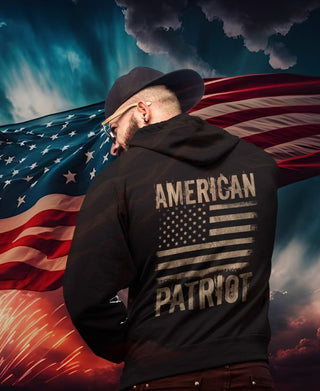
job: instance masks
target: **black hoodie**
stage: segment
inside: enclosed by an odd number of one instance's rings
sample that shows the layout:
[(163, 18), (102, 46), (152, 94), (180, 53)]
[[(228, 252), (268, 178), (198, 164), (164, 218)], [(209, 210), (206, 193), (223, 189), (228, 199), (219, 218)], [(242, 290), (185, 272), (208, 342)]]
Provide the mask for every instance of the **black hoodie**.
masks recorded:
[[(141, 128), (133, 138), (128, 151), (124, 153), (97, 177), (91, 186), (80, 211), (66, 269), (64, 284), (65, 301), (74, 324), (84, 339), (96, 354), (114, 362), (126, 361), (119, 389), (150, 380), (223, 365), (254, 360), (266, 360), (270, 333), (268, 318), (269, 280), (276, 219), (278, 172), (277, 165), (270, 156), (258, 148), (196, 117), (183, 113), (169, 120)], [(118, 291), (129, 286), (128, 309), (117, 296)]]

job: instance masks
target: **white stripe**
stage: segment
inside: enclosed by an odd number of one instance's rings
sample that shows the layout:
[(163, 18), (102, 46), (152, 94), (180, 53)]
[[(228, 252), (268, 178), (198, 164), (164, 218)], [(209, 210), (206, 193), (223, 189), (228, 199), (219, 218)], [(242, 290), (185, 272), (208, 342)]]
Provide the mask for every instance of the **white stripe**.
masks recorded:
[(309, 137), (301, 138), (290, 142), (279, 144), (265, 149), (265, 151), (271, 154), (276, 161), (284, 160), (290, 158), (298, 157), (302, 155), (309, 154), (313, 152), (318, 151), (320, 147), (320, 135), (316, 135)]
[(18, 215), (0, 220), (0, 233), (9, 231), (21, 226), (29, 220), (35, 215), (40, 212), (50, 209), (60, 210), (64, 211), (75, 212), (79, 211), (82, 203), (85, 196), (70, 196), (62, 194), (51, 194), (43, 197), (39, 200), (36, 204), (26, 211)]
[(247, 75), (241, 75), (243, 76), (238, 76), (224, 77), (220, 78), (217, 80), (208, 80), (203, 83), (207, 86), (208, 85), (209, 85), (217, 83), (219, 83), (230, 80), (235, 79), (244, 78), (242, 77), (247, 77)]
[(215, 236), (219, 235), (236, 233), (245, 232), (254, 231), (258, 228), (257, 227), (256, 225), (242, 225), (240, 226), (235, 226), (222, 228), (212, 229), (209, 230), (209, 235), (211, 236)]
[(288, 127), (292, 126), (303, 125), (320, 124), (320, 114), (314, 113), (289, 113), (287, 114), (282, 114), (278, 115), (259, 118), (253, 120), (242, 122), (238, 124), (225, 128), (228, 132), (241, 138), (244, 137), (256, 134), (260, 134), (268, 131), (276, 129), (280, 129), (284, 127)]
[(193, 270), (176, 274), (172, 275), (165, 276), (157, 278), (158, 283), (164, 282), (169, 280), (176, 279), (180, 280), (184, 278), (203, 277), (208, 274), (211, 273), (218, 271), (224, 270), (225, 271), (231, 271), (241, 269), (246, 267), (250, 264), (248, 262), (245, 262), (241, 263), (235, 263), (223, 265), (221, 265), (209, 268), (200, 270)]
[(251, 201), (247, 202), (241, 202), (237, 203), (223, 204), (211, 205), (209, 206), (209, 210), (217, 210), (233, 208), (246, 207), (254, 206), (257, 205), (257, 202)]
[(0, 264), (3, 264), (11, 262), (16, 262), (25, 263), (35, 267), (39, 269), (50, 271), (57, 271), (64, 270), (66, 265), (67, 256), (62, 257), (53, 259), (48, 259), (41, 251), (25, 246), (18, 246), (20, 247), (13, 248), (1, 254), (0, 259)]
[(156, 268), (156, 270), (163, 270), (195, 264), (208, 262), (233, 258), (244, 257), (249, 256), (252, 252), (252, 250), (247, 249), (243, 250), (239, 250), (226, 252), (221, 252), (214, 254), (209, 254), (201, 256), (181, 259), (165, 262), (159, 263)]
[(20, 233), (20, 235), (15, 238), (16, 239), (11, 242), (15, 243), (17, 240), (26, 236), (33, 236), (41, 234), (42, 237), (45, 238), (47, 237), (54, 240), (58, 240), (63, 241), (68, 240), (72, 240), (75, 228), (75, 226), (57, 226), (55, 227), (31, 227), (26, 229)]
[(243, 213), (233, 214), (223, 215), (211, 217), (209, 218), (210, 223), (214, 223), (221, 222), (238, 220), (247, 219), (252, 219), (257, 217), (257, 214), (253, 212), (249, 212), (247, 213)]
[[(232, 102), (228, 102), (216, 104), (213, 104), (209, 106), (193, 112), (190, 114), (193, 115), (198, 116), (203, 119), (214, 118), (214, 117), (236, 112), (239, 111), (258, 108), (261, 109), (269, 107), (279, 107), (298, 106), (313, 105), (317, 106), (320, 105), (320, 95), (284, 95), (282, 96), (278, 96), (255, 98), (246, 99)], [(212, 96), (219, 95), (221, 94), (212, 94), (203, 97), (206, 98)]]
[(199, 251), (199, 250), (215, 248), (235, 245), (253, 243), (254, 241), (253, 237), (249, 237), (245, 238), (239, 238), (219, 241), (211, 242), (200, 244), (185, 246), (175, 248), (167, 250), (162, 250), (157, 252), (156, 254), (159, 258), (167, 256), (179, 254), (185, 252)]

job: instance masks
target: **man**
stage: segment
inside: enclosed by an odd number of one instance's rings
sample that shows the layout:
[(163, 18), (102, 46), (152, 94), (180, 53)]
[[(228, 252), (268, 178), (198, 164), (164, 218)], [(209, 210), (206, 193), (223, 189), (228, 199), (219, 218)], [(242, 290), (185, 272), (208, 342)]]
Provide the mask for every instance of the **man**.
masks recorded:
[[(112, 153), (120, 156), (94, 180), (81, 209), (65, 273), (64, 290), (66, 304), (74, 324), (95, 354), (115, 362), (126, 361), (119, 389), (204, 390), (272, 390), (272, 382), (269, 371), (267, 349), (270, 336), (268, 317), (270, 263), (274, 239), (276, 215), (278, 170), (272, 158), (258, 148), (186, 112), (201, 99), (204, 87), (201, 77), (193, 70), (182, 70), (164, 74), (150, 68), (137, 67), (116, 81), (108, 95), (105, 108), (110, 135), (113, 139)], [(118, 291), (129, 288), (127, 309), (117, 295)]]

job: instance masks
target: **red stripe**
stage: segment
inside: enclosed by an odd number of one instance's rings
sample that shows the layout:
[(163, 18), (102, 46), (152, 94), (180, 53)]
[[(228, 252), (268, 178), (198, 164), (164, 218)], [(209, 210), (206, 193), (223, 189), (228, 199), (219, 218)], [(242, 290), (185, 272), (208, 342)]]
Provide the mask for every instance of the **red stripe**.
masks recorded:
[(224, 128), (238, 124), (242, 122), (253, 120), (259, 118), (265, 117), (285, 114), (292, 113), (320, 113), (320, 105), (306, 105), (304, 106), (284, 106), (268, 107), (264, 108), (263, 106), (259, 108), (250, 109), (235, 111), (230, 113), (212, 117), (210, 118), (206, 118), (206, 121), (213, 125), (218, 126)]
[[(316, 84), (320, 82), (320, 77), (284, 73), (275, 74), (263, 74), (247, 75), (228, 78), (224, 78), (204, 79), (205, 83), (205, 94), (220, 93), (231, 91), (244, 90), (262, 88), (267, 86), (275, 88), (279, 86), (283, 86), (282, 89), (294, 85), (299, 87), (307, 83), (312, 83)], [(214, 83), (210, 83), (213, 79)]]
[(20, 234), (24, 230), (31, 227), (44, 227), (67, 226), (75, 226), (77, 218), (78, 212), (72, 212), (50, 209), (41, 212), (37, 214), (30, 219), (23, 225), (10, 231), (0, 233), (0, 242), (9, 244), (13, 242)]
[(53, 290), (59, 288), (62, 284), (62, 280), (64, 271), (48, 271), (36, 268), (25, 263), (17, 262), (11, 262), (0, 266), (0, 273), (1, 277), (0, 284), (0, 290), (5, 289), (19, 289), (39, 291)]
[(284, 186), (295, 182), (316, 176), (320, 175), (320, 151), (317, 151), (306, 155), (295, 157), (290, 158), (277, 162), (280, 169), (280, 186)]
[[(203, 99), (192, 109), (188, 112), (194, 112), (203, 108), (213, 105), (226, 102), (232, 102), (239, 101), (247, 99), (251, 99), (265, 97), (273, 97), (287, 95), (308, 95), (319, 94), (320, 80), (312, 81), (302, 83), (295, 85), (287, 85), (285, 84), (265, 86), (265, 85), (254, 88), (247, 88), (239, 90), (221, 91), (216, 90), (212, 93), (218, 94)], [(221, 89), (216, 84), (216, 88)], [(223, 91), (223, 95), (219, 95), (218, 93), (222, 93)]]
[[(299, 139), (308, 137), (313, 136), (319, 134), (319, 124), (313, 124), (307, 125), (302, 125), (292, 126), (275, 129), (261, 133), (258, 133), (253, 135), (242, 137), (242, 139), (250, 143), (252, 143), (261, 148), (264, 149), (277, 145), (285, 143)], [(319, 149), (320, 147), (320, 139), (319, 141)]]
[(48, 259), (52, 259), (64, 256), (68, 254), (71, 244), (71, 240), (62, 241), (53, 239), (41, 238), (40, 236), (32, 235), (27, 235), (10, 244), (0, 246), (0, 253), (4, 253), (4, 252), (9, 250), (20, 246), (24, 246), (32, 248), (42, 252), (42, 253), (46, 255)]

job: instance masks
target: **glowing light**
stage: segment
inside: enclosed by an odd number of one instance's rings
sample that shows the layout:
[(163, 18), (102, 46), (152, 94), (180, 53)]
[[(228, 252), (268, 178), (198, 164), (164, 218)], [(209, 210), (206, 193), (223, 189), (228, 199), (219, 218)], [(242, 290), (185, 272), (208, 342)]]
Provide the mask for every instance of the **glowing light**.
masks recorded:
[[(48, 383), (65, 375), (69, 376), (80, 372), (81, 368), (79, 358), (82, 352), (83, 346), (78, 347), (70, 352), (69, 340), (74, 331), (72, 330), (63, 335), (61, 329), (56, 327), (67, 320), (67, 316), (58, 313), (63, 310), (64, 304), (60, 305), (48, 314), (41, 307), (41, 298), (32, 299), (29, 294), (22, 294), (18, 291), (11, 291), (0, 296), (0, 383), (13, 386), (32, 385), (35, 379), (44, 383)], [(52, 362), (53, 350), (56, 361)], [(58, 355), (61, 359), (57, 360)]]

